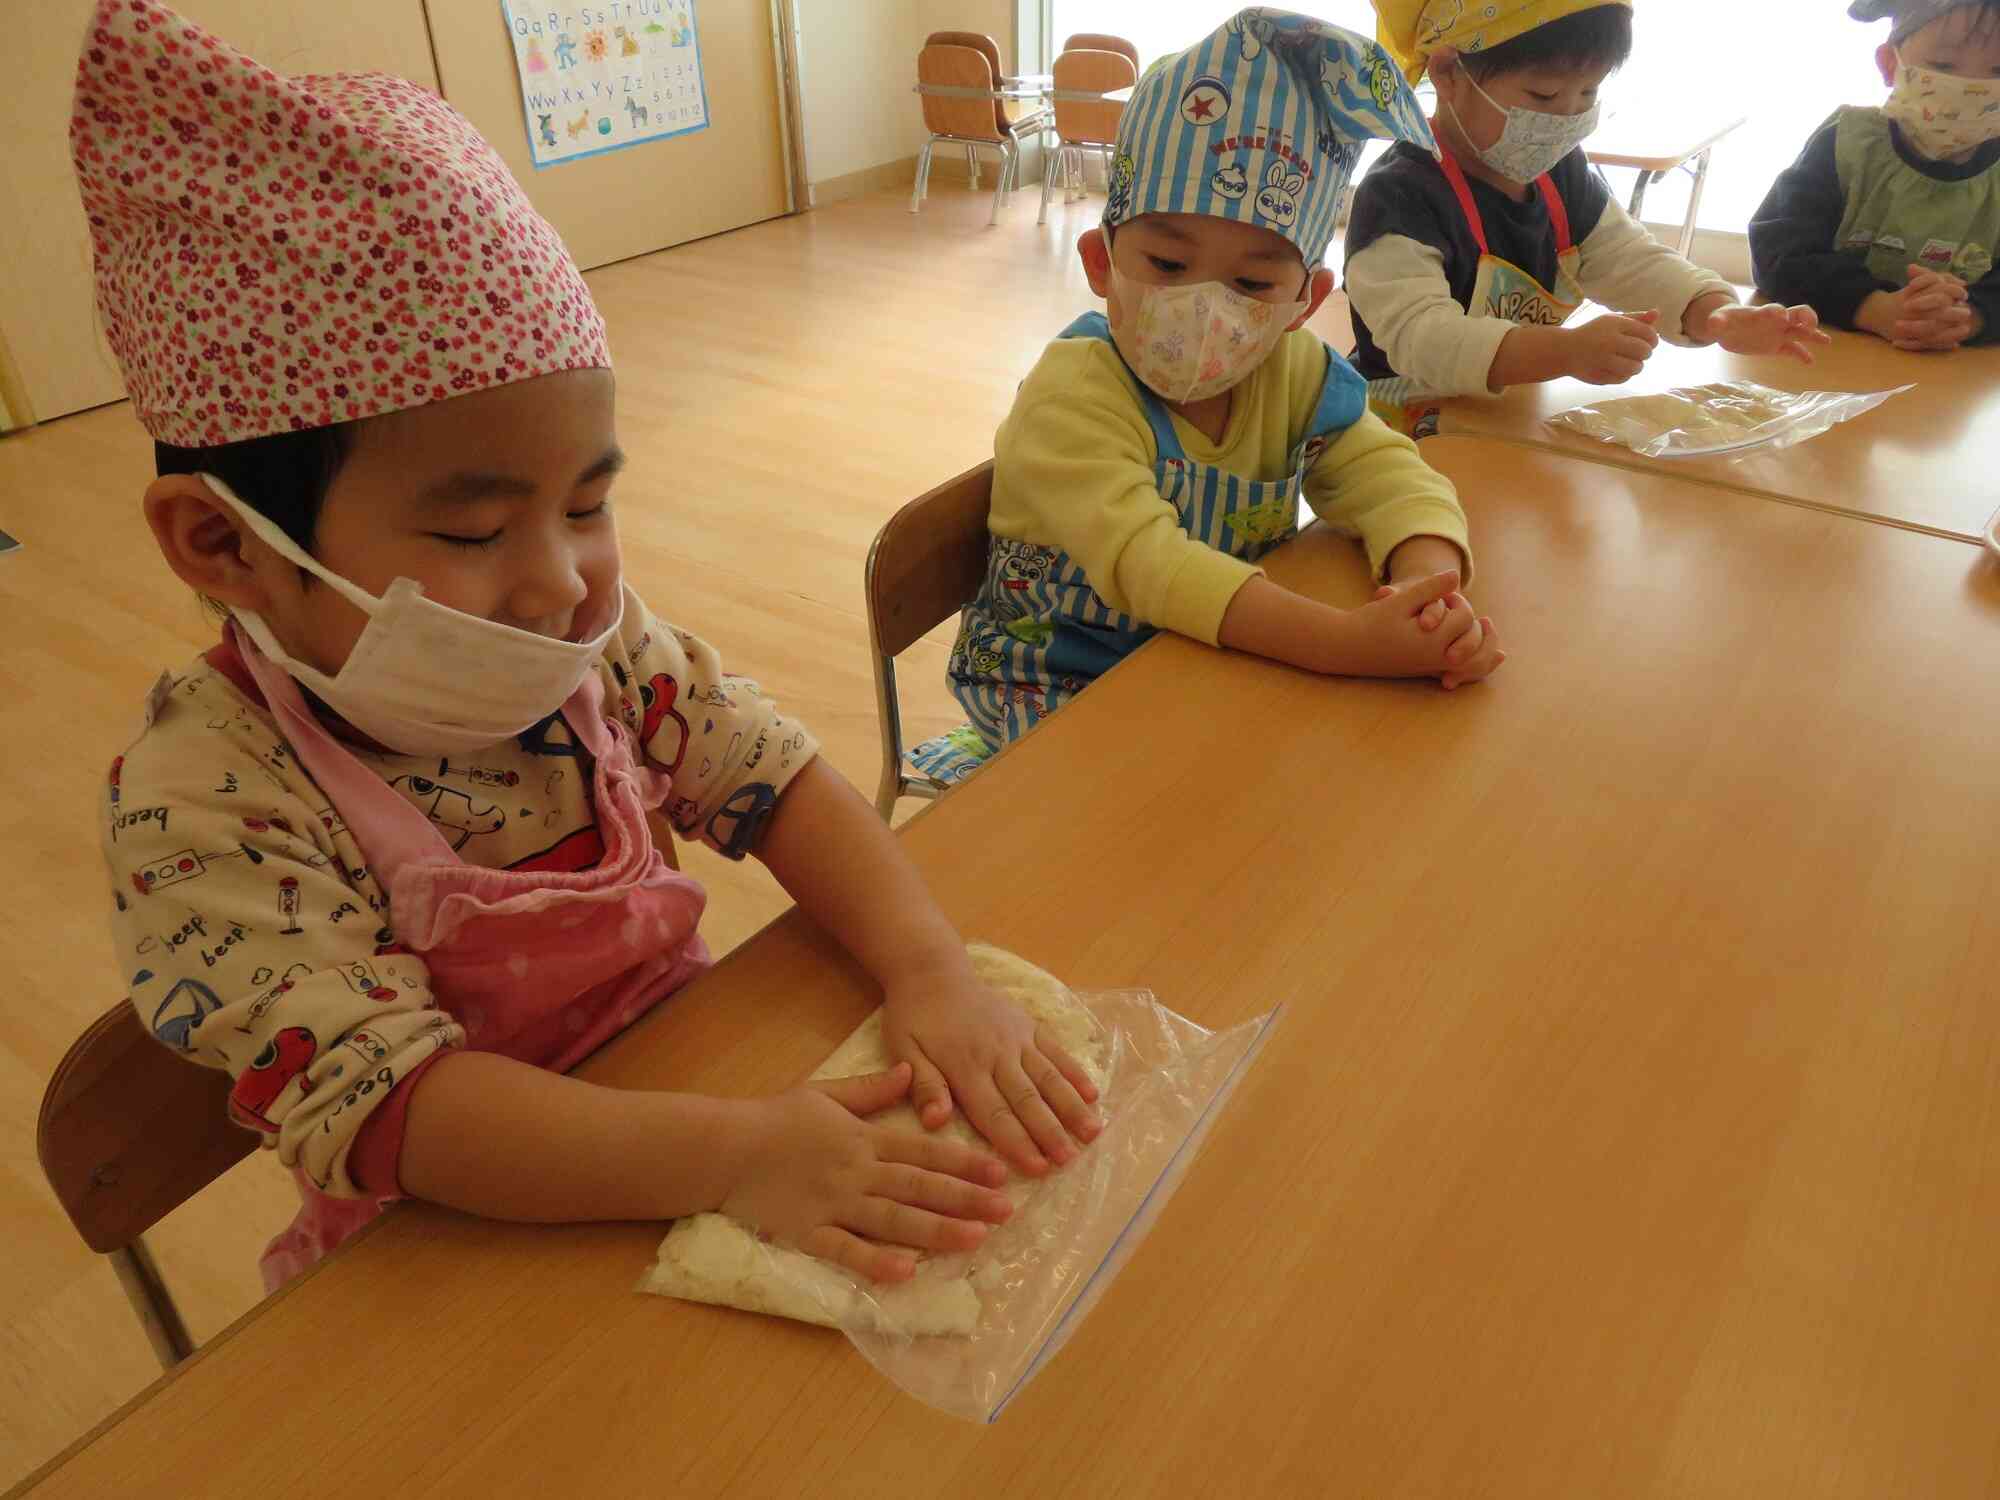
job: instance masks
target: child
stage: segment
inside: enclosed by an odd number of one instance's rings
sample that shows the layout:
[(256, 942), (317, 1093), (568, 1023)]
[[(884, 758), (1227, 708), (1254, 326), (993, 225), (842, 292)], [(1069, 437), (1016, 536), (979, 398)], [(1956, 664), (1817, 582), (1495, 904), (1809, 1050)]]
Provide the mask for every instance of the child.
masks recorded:
[[(1631, 51), (1631, 0), (1503, 0), (1472, 7), (1455, 0), (1376, 0), (1380, 35), (1413, 83), (1429, 72), (1437, 93), (1437, 157), (1399, 144), (1371, 169), (1358, 190), (1346, 239), (1346, 282), (1358, 344), (1356, 360), (1378, 409), (1406, 431), (1433, 431), (1437, 399), (1570, 376), (1594, 384), (1620, 384), (1637, 374), (1662, 337), (1683, 345), (1714, 344), (1744, 355), (1786, 353), (1810, 364), (1812, 345), (1827, 342), (1809, 308), (1742, 308), (1729, 284), (1658, 243), (1613, 200), (1580, 148), (1598, 123), (1598, 87)], [(1635, 310), (1565, 327), (1584, 299)]]
[(1806, 302), (1829, 324), (1866, 331), (1908, 350), (1942, 350), (1993, 341), (2000, 305), (1994, 250), (2000, 239), (2000, 0), (1855, 0), (1848, 13), (1858, 20), (1892, 19), (1890, 37), (1875, 54), (1884, 80), (1893, 89), (1885, 108), (1842, 107), (1815, 133), (1794, 165), (1780, 175), (1749, 228), (1756, 284), (1767, 297)]
[[(996, 436), (988, 577), (965, 615), (947, 675), (972, 724), (916, 751), (915, 764), (938, 781), (958, 780), (1162, 629), (1324, 673), (1438, 677), (1447, 689), (1484, 678), (1504, 660), (1495, 630), (1455, 592), (1470, 567), (1465, 520), (1452, 486), (1366, 411), (1362, 381), (1304, 325), (1332, 288), (1322, 264), (1338, 204), (1364, 135), (1429, 140), (1419, 109), (1379, 47), (1328, 24), (1261, 8), (1245, 10), (1204, 42), (1151, 68), (1123, 113), (1104, 223), (1078, 242), (1088, 281), (1109, 310), (1080, 317), (1045, 351)], [(1295, 532), (1300, 491), (1325, 520), (1360, 538), (1383, 588), (1371, 604), (1345, 612), (1296, 595), (1262, 577), (1256, 561)]]
[[(410, 82), (378, 75), (280, 78), (150, 0), (100, 0), (79, 68), (71, 146), (94, 243), (100, 312), (159, 460), (143, 508), (169, 567), (228, 614), (220, 645), (153, 691), (143, 734), (112, 767), (105, 817), (117, 936), (139, 1017), (163, 1043), (235, 1077), (230, 1111), (294, 1168), (304, 1206), (262, 1263), (273, 1287), (343, 1240), (400, 1192), (514, 1220), (665, 1218), (716, 1208), (876, 1279), (908, 1277), (911, 1248), (969, 1249), (1006, 1210), (996, 1158), (868, 1124), (863, 1117), (909, 1092), (932, 1127), (957, 1103), (1016, 1167), (1039, 1175), (1096, 1132), (1086, 1075), (973, 976), (961, 944), (896, 843), (800, 728), (696, 638), (657, 619), (624, 584), (609, 494), (621, 465), (605, 331), (577, 269), (488, 145), (444, 102)], [(705, 896), (655, 849), (646, 815), (662, 806), (676, 829), (735, 858), (752, 852), (884, 987), (894, 1073), (754, 1101), (602, 1089), (561, 1074), (709, 963), (696, 927)]]

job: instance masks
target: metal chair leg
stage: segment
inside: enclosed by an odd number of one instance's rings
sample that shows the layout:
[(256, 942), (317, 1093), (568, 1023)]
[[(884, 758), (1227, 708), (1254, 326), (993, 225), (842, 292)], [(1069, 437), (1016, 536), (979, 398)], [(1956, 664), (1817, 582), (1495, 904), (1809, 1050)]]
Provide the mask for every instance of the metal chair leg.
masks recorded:
[(164, 1370), (170, 1370), (193, 1353), (195, 1346), (150, 1251), (141, 1236), (122, 1249), (111, 1252), (108, 1258)]
[(1691, 255), (1698, 227), (1698, 215), (1710, 163), (1712, 147), (1701, 152), (1696, 160), (1688, 210), (1678, 249), (1684, 259)]
[(926, 195), (928, 177), (935, 141), (927, 141), (918, 158), (910, 206), (910, 213), (917, 213)]
[(1008, 185), (1008, 173), (1014, 156), (1003, 142), (999, 147), (1001, 160), (996, 167), (996, 183), (989, 220), (989, 228), (997, 225), (1002, 204)]
[(981, 171), (981, 164), (975, 147), (969, 144), (965, 147), (968, 166), (968, 177), (971, 188), (976, 191), (980, 185)]
[(1048, 207), (1058, 165), (1062, 155), (1060, 147), (1051, 153), (1048, 147), (1044, 144), (1044, 176), (1037, 225), (1046, 225)]

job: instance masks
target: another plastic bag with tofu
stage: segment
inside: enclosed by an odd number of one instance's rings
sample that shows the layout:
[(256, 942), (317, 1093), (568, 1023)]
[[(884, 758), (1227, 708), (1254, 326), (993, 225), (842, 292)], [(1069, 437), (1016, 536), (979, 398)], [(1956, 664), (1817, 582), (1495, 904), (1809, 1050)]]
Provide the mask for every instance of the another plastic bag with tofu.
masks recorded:
[(1547, 421), (1552, 428), (1630, 448), (1642, 457), (1670, 459), (1733, 454), (1761, 448), (1779, 449), (1800, 443), (1914, 388), (1912, 384), (1874, 393), (1784, 392), (1746, 381), (1732, 381), (1598, 401), (1566, 411)]
[[(976, 945), (970, 950), (979, 977), (1025, 1006), (1097, 1081), (1104, 1131), (1067, 1166), (1038, 1181), (1014, 1175), (1007, 1189), (1016, 1211), (972, 1253), (923, 1257), (912, 1281), (887, 1287), (865, 1282), (840, 1267), (762, 1240), (744, 1225), (719, 1214), (695, 1215), (672, 1226), (639, 1289), (841, 1328), (861, 1352), (896, 1384), (935, 1407), (972, 1420), (991, 1421), (1056, 1351), (1130, 1256), (1191, 1165), (1203, 1137), (1270, 1032), (1278, 1013), (1214, 1034), (1161, 1007), (1148, 991), (1121, 991), (1079, 996), (1014, 955)], [(878, 1011), (812, 1075), (824, 1079), (874, 1072), (888, 1066)], [(896, 1128), (922, 1129), (906, 1105), (876, 1118)], [(957, 1115), (944, 1130), (983, 1143)]]

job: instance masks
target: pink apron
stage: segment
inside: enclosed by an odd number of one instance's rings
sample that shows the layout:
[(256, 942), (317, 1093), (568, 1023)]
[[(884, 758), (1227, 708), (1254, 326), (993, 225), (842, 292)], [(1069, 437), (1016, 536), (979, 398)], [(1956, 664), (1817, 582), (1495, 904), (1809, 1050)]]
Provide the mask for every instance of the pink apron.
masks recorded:
[[(604, 853), (592, 870), (517, 872), (465, 864), (426, 817), (334, 740), (306, 705), (296, 684), (232, 625), (229, 633), (288, 743), (338, 811), (389, 898), (387, 919), (399, 943), (426, 960), (436, 1004), (464, 1027), (467, 1046), (564, 1072), (708, 965), (710, 954), (696, 930), (706, 899), (701, 885), (674, 870), (655, 847), (645, 813), (666, 801), (671, 778), (642, 764), (629, 728), (605, 714), (603, 682), (594, 671), (561, 710), (565, 720), (594, 761), (594, 808)], [(294, 1171), (303, 1205), (295, 1221), (269, 1245), (260, 1263), (267, 1289), (274, 1290), (376, 1217), (393, 1198), (337, 1198), (320, 1191), (302, 1171)]]

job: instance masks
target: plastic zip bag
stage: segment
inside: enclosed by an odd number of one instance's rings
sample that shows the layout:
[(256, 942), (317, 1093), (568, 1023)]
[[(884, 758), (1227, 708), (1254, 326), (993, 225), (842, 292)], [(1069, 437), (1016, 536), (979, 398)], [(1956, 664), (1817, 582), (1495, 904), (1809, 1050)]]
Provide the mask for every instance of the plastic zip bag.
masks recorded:
[(1630, 448), (1641, 457), (1673, 459), (1733, 454), (1759, 448), (1782, 449), (1805, 441), (1912, 389), (1914, 384), (1874, 393), (1784, 392), (1747, 381), (1729, 381), (1592, 403), (1571, 409), (1547, 420), (1550, 427)]
[[(731, 1220), (710, 1213), (676, 1224), (638, 1290), (711, 1302), (840, 1328), (870, 1362), (910, 1394), (952, 1415), (990, 1422), (1060, 1348), (1142, 1240), (1192, 1164), (1206, 1132), (1261, 1049), (1279, 1012), (1214, 1034), (1160, 1006), (1149, 991), (1117, 991), (1079, 997), (1061, 992), (1068, 1005), (1080, 1005), (1096, 1031), (1089, 1047), (1070, 1046), (1100, 1082), (1099, 1110), (1106, 1127), (1069, 1165), (1038, 1181), (1015, 1178), (1016, 1213), (974, 1252), (921, 1258), (915, 1279), (887, 1287), (869, 1283), (837, 1266), (759, 1239)], [(819, 1076), (841, 1076), (831, 1061)], [(834, 1058), (848, 1054), (866, 1026)]]
[(1059, 1351), (1137, 1249), (1189, 1170), (1210, 1128), (1268, 1040), (1283, 1008), (1214, 1034), (1159, 1005), (1149, 991), (1123, 991), (1090, 996), (1086, 1001), (1113, 1037), (1110, 1087), (1100, 1104), (1106, 1129), (1076, 1160), (1044, 1182), (1044, 1190), (974, 1253), (928, 1261), (919, 1275), (968, 1275), (981, 1303), (978, 1324), (968, 1337), (930, 1337), (899, 1330), (890, 1317), (845, 1332), (857, 1349), (896, 1385), (935, 1408), (973, 1421), (992, 1422)]

